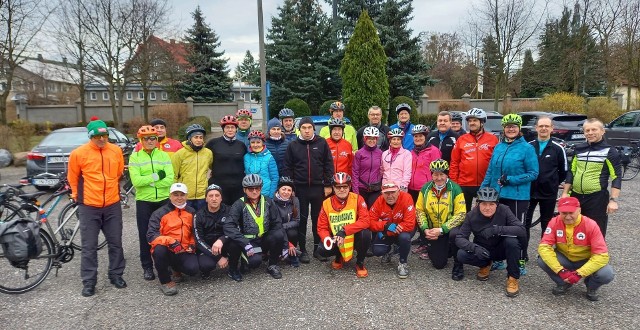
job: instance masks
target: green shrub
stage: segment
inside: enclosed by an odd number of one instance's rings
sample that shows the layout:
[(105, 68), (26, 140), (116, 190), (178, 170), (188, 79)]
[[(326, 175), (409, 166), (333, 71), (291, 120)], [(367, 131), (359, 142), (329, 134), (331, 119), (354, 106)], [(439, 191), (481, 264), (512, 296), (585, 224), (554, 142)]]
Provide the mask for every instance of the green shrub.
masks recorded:
[(186, 140), (186, 136), (185, 131), (188, 126), (194, 124), (199, 124), (204, 127), (207, 133), (211, 132), (211, 125), (212, 127), (211, 120), (206, 116), (199, 116), (195, 117), (192, 117), (188, 119), (190, 120), (179, 128), (177, 133), (178, 139), (179, 141), (183, 141)]
[(298, 98), (294, 98), (287, 101), (284, 106), (285, 108), (289, 108), (293, 110), (296, 117), (302, 117), (309, 116), (311, 115), (311, 111), (309, 105), (303, 100)]
[(625, 112), (624, 110), (620, 109), (617, 102), (613, 99), (606, 97), (596, 97), (588, 100), (586, 107), (586, 113), (589, 118), (596, 118), (600, 119), (604, 124), (608, 123), (619, 116)]
[(412, 123), (417, 124), (422, 124), (426, 126), (432, 128), (430, 127), (434, 126), (437, 120), (437, 114), (428, 114), (426, 115), (418, 115), (417, 120), (417, 121)]
[(31, 149), (31, 138), (36, 132), (35, 125), (34, 125), (27, 121), (19, 120), (14, 120), (9, 125), (11, 128), (14, 141), (14, 151), (27, 151)]
[[(321, 105), (318, 111), (318, 115), (330, 115), (330, 113), (329, 109), (331, 104), (338, 101), (339, 100), (327, 100)], [(345, 111), (345, 116), (348, 117), (346, 112)]]
[[(397, 96), (392, 99), (390, 104), (388, 114), (388, 124), (391, 125), (397, 122), (397, 114), (394, 109), (401, 103), (407, 103), (411, 108), (411, 122), (415, 122), (418, 117), (419, 119), (416, 102), (412, 99), (408, 97), (404, 96)], [(384, 113), (383, 116), (384, 119)]]
[(542, 111), (557, 112), (576, 113), (585, 114), (585, 101), (583, 97), (573, 94), (565, 92), (552, 93), (554, 94), (547, 95), (537, 102), (537, 110)]

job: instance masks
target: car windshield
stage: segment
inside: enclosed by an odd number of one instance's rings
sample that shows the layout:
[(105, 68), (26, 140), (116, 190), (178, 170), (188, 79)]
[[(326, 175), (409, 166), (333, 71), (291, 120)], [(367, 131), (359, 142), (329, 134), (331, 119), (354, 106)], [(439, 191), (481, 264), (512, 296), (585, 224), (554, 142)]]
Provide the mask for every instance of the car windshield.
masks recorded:
[(579, 116), (557, 116), (553, 118), (554, 126), (571, 127), (575, 127), (582, 126), (582, 125), (587, 118), (587, 116), (581, 116), (577, 115)]
[(484, 126), (485, 126), (485, 130), (492, 131), (502, 131), (501, 118), (502, 117), (488, 117), (486, 122)]
[(40, 142), (39, 146), (74, 146), (81, 145), (89, 141), (86, 131), (62, 131), (60, 132), (53, 132), (46, 137)]

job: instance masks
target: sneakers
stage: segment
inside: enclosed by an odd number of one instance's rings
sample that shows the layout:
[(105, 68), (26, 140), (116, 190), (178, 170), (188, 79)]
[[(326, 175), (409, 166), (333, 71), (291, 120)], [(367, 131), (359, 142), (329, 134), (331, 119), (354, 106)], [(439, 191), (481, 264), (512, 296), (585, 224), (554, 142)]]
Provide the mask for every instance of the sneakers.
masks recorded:
[(324, 262), (328, 261), (328, 258), (326, 257), (321, 256), (316, 250), (313, 254), (313, 257), (317, 259), (322, 262)]
[(381, 263), (390, 263), (392, 258), (393, 253), (393, 249), (390, 249), (390, 251), (381, 256)]
[(182, 273), (181, 272), (173, 271), (171, 277), (173, 282), (178, 283), (180, 283), (184, 281), (184, 278)]
[(356, 264), (356, 276), (359, 278), (364, 278), (368, 276), (368, 272), (363, 263), (361, 266), (360, 264)]
[(526, 265), (526, 260), (524, 259), (522, 259), (518, 261), (519, 267), (520, 275), (523, 276), (527, 274)]
[(599, 299), (599, 297), (597, 293), (597, 289), (593, 289), (587, 288), (586, 296), (588, 300), (593, 301), (598, 301)]
[(397, 270), (397, 274), (400, 279), (404, 279), (408, 277), (409, 273), (409, 269), (407, 263), (399, 263)]
[(457, 281), (461, 281), (464, 277), (463, 263), (455, 262), (454, 263), (452, 271), (452, 280)]
[(491, 265), (487, 265), (487, 266), (480, 268), (476, 276), (477, 280), (483, 281), (487, 281), (488, 280), (491, 269)]
[(507, 279), (506, 286), (506, 295), (509, 297), (516, 297), (519, 293), (519, 286), (518, 279), (512, 278), (514, 277), (509, 276)]
[(276, 265), (270, 265), (269, 267), (268, 265), (266, 272), (270, 274), (274, 279), (278, 279), (282, 278), (282, 275), (280, 270), (278, 266)]
[(301, 263), (308, 264), (310, 263), (310, 258), (307, 252), (305, 251), (303, 251), (300, 255), (299, 259)]
[(338, 270), (343, 268), (343, 266), (344, 262), (343, 262), (342, 258), (338, 257), (336, 257), (334, 261), (331, 262), (331, 268), (335, 270)]
[(160, 288), (161, 288), (162, 293), (167, 296), (169, 296), (176, 295), (178, 292), (175, 282), (172, 281), (165, 284), (162, 284)]
[(299, 257), (295, 256), (290, 256), (288, 257), (290, 265), (294, 267), (299, 267), (300, 265), (300, 261)]
[(237, 282), (241, 282), (243, 278), (242, 277), (241, 273), (236, 269), (229, 269), (228, 274), (229, 277), (233, 280)]
[(566, 283), (558, 285), (552, 289), (552, 294), (557, 296), (558, 295), (564, 295), (572, 285), (568, 283)]
[(144, 280), (149, 281), (151, 281), (155, 279), (155, 275), (152, 268), (144, 268), (143, 271), (143, 276)]
[(502, 270), (506, 269), (506, 264), (505, 266), (504, 261), (494, 261), (492, 265), (491, 266), (491, 271), (498, 270)]

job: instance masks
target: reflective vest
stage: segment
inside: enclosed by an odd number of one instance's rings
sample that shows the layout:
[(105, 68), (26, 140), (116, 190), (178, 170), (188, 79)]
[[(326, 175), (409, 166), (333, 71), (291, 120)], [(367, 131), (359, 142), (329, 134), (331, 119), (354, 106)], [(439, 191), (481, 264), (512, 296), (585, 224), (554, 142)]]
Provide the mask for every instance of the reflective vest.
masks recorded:
[[(249, 205), (247, 208), (251, 216), (255, 222), (258, 226), (259, 231), (258, 233), (258, 237), (262, 237), (264, 233), (264, 222), (265, 206), (265, 202), (264, 197), (265, 196), (261, 195), (259, 203), (260, 205), (260, 216), (256, 215), (253, 209), (253, 207)], [(245, 201), (245, 197), (240, 198), (243, 202)], [(253, 239), (253, 235), (247, 235), (249, 236)], [(248, 236), (246, 235), (245, 235), (246, 238)]]
[[(334, 210), (331, 203), (331, 198), (327, 198), (323, 203), (323, 207), (328, 217), (331, 231), (334, 236), (346, 225), (355, 223), (357, 218), (358, 195), (354, 194), (349, 194), (344, 208), (339, 211)], [(338, 247), (344, 261), (347, 262), (352, 259), (354, 246), (354, 235), (349, 235), (345, 237), (343, 245)]]

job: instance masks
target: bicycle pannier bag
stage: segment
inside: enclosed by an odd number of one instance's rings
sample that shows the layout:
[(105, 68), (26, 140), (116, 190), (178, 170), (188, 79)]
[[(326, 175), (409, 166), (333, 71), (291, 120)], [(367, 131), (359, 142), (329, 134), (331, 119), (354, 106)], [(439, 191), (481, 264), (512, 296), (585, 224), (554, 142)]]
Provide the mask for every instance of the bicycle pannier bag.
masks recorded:
[(26, 261), (32, 258), (39, 256), (42, 251), (42, 243), (39, 233), (40, 227), (38, 223), (28, 219), (17, 219), (11, 221), (0, 223), (0, 242), (4, 253), (4, 257), (15, 262)]

